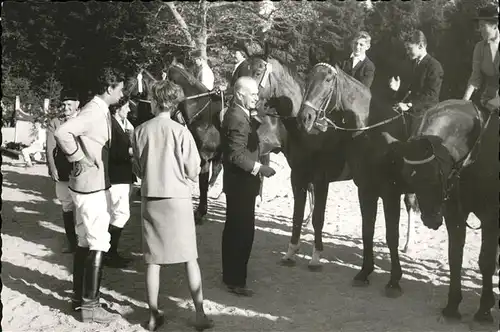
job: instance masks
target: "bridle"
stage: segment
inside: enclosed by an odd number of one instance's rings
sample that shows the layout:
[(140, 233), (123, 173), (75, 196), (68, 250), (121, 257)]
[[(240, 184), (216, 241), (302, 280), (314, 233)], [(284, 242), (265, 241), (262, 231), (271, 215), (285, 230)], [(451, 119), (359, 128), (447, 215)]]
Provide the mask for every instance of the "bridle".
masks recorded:
[[(337, 78), (337, 72), (336, 68), (331, 65), (327, 63), (318, 63), (312, 68), (312, 72), (316, 67), (325, 67), (331, 70), (334, 74), (334, 78), (328, 92), (327, 96), (321, 100), (320, 106), (316, 106), (311, 102), (307, 100), (303, 101), (303, 105), (307, 106), (313, 109), (317, 114), (316, 123), (326, 121), (327, 123), (332, 122), (326, 117), (327, 111), (333, 111), (338, 109), (342, 106), (341, 95), (341, 89), (339, 81)], [(328, 110), (334, 92), (336, 92), (335, 104)], [(311, 83), (306, 90), (305, 97), (309, 94), (311, 86)]]
[[(474, 162), (473, 154), (479, 146), (481, 139), (488, 127), (492, 114), (490, 112), (486, 121), (485, 121), (477, 138), (467, 154), (462, 158), (456, 162), (448, 150), (439, 142), (434, 143), (436, 137), (428, 136), (432, 149), (432, 155), (422, 160), (410, 160), (403, 156), (404, 163), (411, 165), (422, 165), (427, 164), (435, 160), (438, 162), (439, 175), (440, 175), (441, 196), (444, 203), (450, 200), (450, 197), (454, 189), (459, 190), (459, 184), (461, 172), (468, 166)], [(446, 159), (451, 160), (452, 165), (448, 166), (450, 169), (448, 176), (445, 175), (445, 171)], [(479, 119), (481, 119), (479, 111), (476, 106), (475, 109)], [(466, 223), (468, 227), (472, 228), (471, 226)], [(419, 136), (423, 138), (427, 136)]]
[[(208, 100), (200, 110), (193, 115), (190, 119), (186, 119), (179, 108), (174, 111), (173, 116), (183, 120), (184, 124), (189, 125), (193, 123), (202, 113), (204, 111), (207, 109), (211, 102), (210, 97)], [(179, 103), (184, 102), (188, 100), (191, 100), (213, 95), (220, 95), (222, 100), (221, 101), (221, 112), (224, 106), (224, 92), (218, 88), (215, 88), (214, 90), (186, 97), (182, 100), (179, 101)], [(180, 74), (189, 82), (191, 83), (192, 79), (185, 74), (182, 70), (179, 70)], [(166, 77), (167, 77), (172, 67), (175, 66), (180, 69), (184, 68), (174, 64), (167, 69)]]
[[(329, 127), (337, 130), (351, 132), (355, 132), (353, 137), (358, 135), (365, 131), (376, 128), (391, 122), (403, 116), (405, 112), (397, 112), (398, 114), (388, 119), (382, 121), (375, 124), (358, 128), (347, 128), (338, 125), (326, 116), (329, 113), (335, 110), (342, 110), (343, 108), (341, 96), (342, 89), (341, 82), (338, 78), (338, 72), (335, 67), (327, 63), (317, 63), (311, 70), (311, 71), (318, 67), (326, 67), (334, 73), (334, 78), (330, 86), (329, 91), (326, 97), (322, 99), (320, 106), (316, 106), (312, 102), (305, 100), (302, 104), (311, 108), (316, 112), (315, 127), (324, 128), (324, 132)], [(329, 108), (333, 94), (335, 92), (335, 103)], [(304, 96), (307, 96), (310, 90), (311, 85), (309, 85)], [(326, 122), (326, 126), (322, 124)]]

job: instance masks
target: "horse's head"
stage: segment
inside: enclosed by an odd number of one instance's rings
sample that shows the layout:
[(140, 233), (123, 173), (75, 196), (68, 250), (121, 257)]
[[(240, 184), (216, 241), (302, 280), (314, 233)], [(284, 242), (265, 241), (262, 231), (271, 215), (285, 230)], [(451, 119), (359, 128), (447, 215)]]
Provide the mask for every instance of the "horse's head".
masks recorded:
[(264, 55), (255, 54), (250, 56), (246, 51), (248, 57), (239, 65), (233, 76), (231, 84), (233, 85), (239, 77), (246, 76), (252, 77), (258, 84), (259, 90), (259, 101), (257, 105), (260, 114), (263, 119), (263, 123), (258, 132), (262, 142), (266, 142), (262, 150), (269, 151), (276, 151), (282, 148), (285, 141), (286, 132), (292, 127), (296, 127), (296, 118), (302, 99), (303, 91), (301, 85), (301, 81), (297, 74), (287, 66), (276, 59), (269, 57), (269, 49), (266, 44)]
[(151, 113), (151, 107), (149, 99), (151, 86), (158, 80), (148, 71), (142, 68), (136, 76), (130, 78), (125, 85), (125, 94), (130, 100), (130, 110), (128, 118), (135, 127), (155, 116)]
[(395, 147), (395, 151), (403, 160), (403, 165), (401, 171), (402, 179), (416, 195), (418, 199), (422, 222), (429, 228), (436, 230), (442, 225), (445, 204), (449, 197), (452, 183), (449, 181), (452, 170), (453, 159), (439, 137), (433, 136), (419, 136), (411, 138), (407, 142), (402, 142), (392, 137), (384, 131), (383, 135), (389, 143)]
[[(195, 118), (198, 119), (202, 114), (204, 110), (214, 107), (211, 103), (213, 95), (208, 95), (209, 90), (192, 74), (180, 63), (174, 59), (166, 72), (166, 78), (177, 84), (181, 87), (186, 98), (193, 97), (181, 102), (178, 109), (181, 113), (186, 123), (191, 123)], [(218, 106), (215, 111), (220, 111), (220, 106)], [(205, 95), (197, 96), (201, 94), (206, 94)]]
[(306, 84), (306, 91), (298, 116), (299, 123), (302, 130), (307, 133), (317, 133), (317, 129), (322, 131), (326, 131), (329, 118), (333, 118), (333, 122), (340, 127), (355, 128), (367, 126), (370, 107), (371, 95), (370, 91), (363, 84), (346, 74), (339, 68), (326, 63), (318, 63), (313, 67), (308, 76)]

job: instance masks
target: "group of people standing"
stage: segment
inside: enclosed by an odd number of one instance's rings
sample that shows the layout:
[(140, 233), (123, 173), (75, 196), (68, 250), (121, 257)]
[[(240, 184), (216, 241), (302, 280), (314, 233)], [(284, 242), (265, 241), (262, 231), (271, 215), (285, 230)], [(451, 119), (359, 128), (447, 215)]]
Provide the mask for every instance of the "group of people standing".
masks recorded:
[[(72, 309), (81, 311), (82, 321), (106, 323), (116, 319), (99, 301), (99, 291), (104, 263), (113, 267), (124, 267), (130, 262), (118, 254), (117, 247), (123, 228), (131, 216), (129, 202), (132, 183), (136, 182), (136, 176), (141, 179), (141, 206), (142, 244), (146, 265), (146, 280), (147, 296), (150, 312), (147, 328), (155, 331), (165, 320), (158, 304), (161, 265), (185, 263), (189, 287), (196, 311), (195, 327), (199, 330), (210, 328), (215, 324), (204, 313), (202, 281), (198, 258), (190, 181), (196, 181), (200, 171), (200, 157), (192, 135), (186, 127), (172, 120), (170, 113), (184, 97), (181, 87), (165, 79), (154, 84), (150, 90), (151, 107), (155, 117), (134, 129), (127, 119), (129, 109), (127, 97), (123, 94), (125, 78), (116, 70), (106, 68), (99, 80), (99, 90), (93, 99), (80, 109), (77, 95), (67, 91), (62, 95), (63, 109), (60, 117), (51, 121), (47, 136), (47, 158), (50, 175), (56, 184), (56, 194), (62, 204), (63, 218), (69, 245), (67, 252), (74, 252)], [(242, 296), (252, 296), (253, 292), (247, 285), (247, 268), (255, 231), (255, 199), (258, 194), (261, 176), (268, 177), (275, 175), (274, 169), (259, 163), (259, 145), (257, 130), (260, 124), (251, 114), (259, 98), (258, 84), (252, 77), (241, 77), (235, 82), (233, 103), (225, 114), (221, 130), (224, 168), (223, 189), (226, 195), (226, 219), (222, 239), (222, 280), (229, 292)], [(417, 111), (425, 110), (438, 102), (444, 72), (439, 62), (427, 53), (426, 37), (420, 30), (407, 35), (404, 41), (407, 53), (413, 64), (412, 76), (402, 85), (399, 77), (392, 78), (390, 82), (399, 109), (405, 111), (411, 108)], [(498, 109), (498, 16), (496, 8), (487, 7), (481, 10), (477, 18), (483, 38), (475, 47), (472, 76), (463, 98), (468, 100), (475, 89), (486, 85), (481, 99), (486, 107), (492, 110)], [(367, 32), (361, 32), (353, 39), (351, 56), (340, 65), (343, 70), (370, 88), (376, 68), (366, 54), (372, 40)], [(200, 70), (200, 80), (209, 90), (213, 89), (213, 73), (198, 53), (195, 57)], [(240, 53), (236, 67), (244, 60)]]
[[(411, 63), (411, 73), (407, 77), (406, 82), (402, 82), (399, 76), (390, 78), (389, 86), (394, 92), (392, 97), (399, 110), (407, 111), (411, 108), (413, 112), (421, 112), (438, 103), (444, 72), (440, 62), (427, 52), (427, 38), (421, 30), (415, 30), (403, 37), (403, 41), (407, 55)], [(462, 99), (469, 100), (475, 90), (481, 89), (480, 106), (490, 111), (497, 112), (500, 106), (498, 91), (499, 73), (499, 44), (500, 36), (498, 26), (498, 5), (489, 5), (479, 9), (478, 14), (474, 19), (477, 23), (482, 39), (475, 45), (472, 62), (472, 72)], [(371, 38), (367, 32), (359, 32), (352, 41), (352, 54), (348, 59), (340, 63), (341, 69), (365, 85), (370, 89), (375, 73), (375, 64), (365, 55), (371, 44)]]
[[(65, 90), (62, 96), (62, 111), (59, 117), (52, 120), (48, 128), (47, 149), (49, 174), (56, 184), (56, 194), (62, 205), (64, 224), (69, 247), (65, 252), (74, 252), (72, 310), (81, 312), (82, 322), (107, 323), (117, 318), (115, 314), (108, 312), (104, 303), (100, 303), (99, 292), (104, 266), (125, 267), (129, 261), (118, 254), (117, 249), (122, 230), (130, 216), (129, 198), (131, 185), (137, 177), (141, 179), (142, 246), (146, 265), (146, 286), (150, 315), (146, 325), (149, 330), (156, 330), (164, 321), (164, 315), (158, 306), (161, 265), (185, 263), (189, 286), (196, 310), (195, 327), (199, 330), (210, 328), (215, 324), (204, 313), (201, 272), (199, 265), (190, 181), (196, 181), (200, 171), (200, 157), (193, 137), (186, 127), (172, 120), (170, 115), (184, 96), (181, 88), (171, 81), (163, 80), (154, 84), (150, 92), (151, 106), (155, 117), (134, 129), (127, 119), (129, 109), (127, 97), (123, 94), (125, 78), (115, 69), (105, 69), (99, 81), (101, 86), (93, 99), (80, 109), (77, 95)], [(255, 200), (260, 184), (260, 176), (272, 176), (275, 172), (272, 168), (258, 163), (259, 149), (256, 131), (259, 124), (252, 119), (250, 112), (258, 100), (258, 86), (256, 81), (248, 76), (236, 81), (233, 107), (225, 114), (224, 163), (224, 190), (228, 201), (227, 218), (223, 235), (222, 252), (223, 280), (229, 292), (238, 295), (251, 296), (252, 292), (246, 285), (247, 267), (253, 241)]]

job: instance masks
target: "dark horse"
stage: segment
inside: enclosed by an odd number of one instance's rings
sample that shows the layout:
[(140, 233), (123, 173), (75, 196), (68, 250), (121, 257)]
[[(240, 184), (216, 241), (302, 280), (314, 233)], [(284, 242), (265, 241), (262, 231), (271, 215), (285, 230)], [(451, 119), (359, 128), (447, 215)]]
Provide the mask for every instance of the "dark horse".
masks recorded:
[[(386, 238), (391, 258), (391, 276), (386, 288), (386, 295), (390, 297), (400, 296), (402, 292), (399, 282), (402, 276), (398, 249), (399, 235), (400, 201), (401, 194), (409, 192), (398, 174), (403, 160), (395, 156), (381, 132), (388, 132), (397, 137), (406, 138), (418, 121), (418, 117), (404, 117), (393, 111), (391, 107), (373, 99), (369, 90), (359, 82), (336, 67), (320, 62), (311, 71), (308, 78), (308, 86), (299, 115), (301, 126), (304, 132), (317, 136), (334, 135), (328, 140), (324, 141), (328, 144), (315, 146), (319, 154), (330, 154), (331, 145), (341, 141), (334, 150), (339, 159), (344, 155), (354, 182), (357, 186), (362, 217), (363, 261), (362, 269), (354, 278), (353, 285), (358, 286), (367, 285), (369, 275), (374, 271), (373, 240), (378, 198), (381, 197), (383, 201), (386, 226)], [(325, 130), (331, 126), (336, 130)]]
[(492, 281), (492, 277), (495, 272), (499, 231), (498, 223), (499, 213), (498, 193), (500, 186), (499, 176), (500, 166), (498, 155), (498, 117), (495, 113), (490, 119), (488, 111), (482, 112), (470, 102), (459, 100), (449, 100), (440, 103), (426, 113), (420, 127), (407, 142), (400, 142), (386, 134), (388, 142), (393, 142), (404, 161), (402, 172), (404, 178), (411, 186), (417, 195), (422, 213), (422, 221), (429, 228), (437, 230), (445, 219), (449, 240), (448, 252), (450, 271), (450, 282), (447, 305), (442, 311), (444, 318), (461, 318), (458, 308), (462, 299), (461, 288), (461, 272), (468, 214), (472, 212), (480, 219), (482, 238), (479, 260), (479, 266), (483, 282), (479, 309), (473, 318), (480, 322), (493, 322), (491, 309), (495, 303)]
[[(343, 180), (345, 162), (337, 151), (342, 138), (331, 131), (323, 136), (313, 136), (302, 134), (298, 127), (297, 115), (302, 103), (303, 87), (302, 80), (291, 70), (275, 59), (268, 56), (268, 50), (266, 46), (264, 55), (250, 55), (238, 68), (233, 78), (233, 82), (237, 77), (246, 76), (252, 76), (259, 84), (259, 94), (263, 106), (270, 108), (264, 111), (267, 116), (268, 121), (272, 121), (273, 126), (268, 126), (265, 131), (259, 132), (259, 139), (273, 142), (273, 152), (283, 152), (291, 169), (291, 184), (294, 197), (293, 224), (292, 235), (287, 252), (282, 259), (283, 265), (295, 265), (294, 257), (299, 248), (299, 243), (304, 216), (307, 190), (313, 190), (314, 196), (314, 203), (312, 217), (315, 239), (312, 256), (309, 267), (314, 270), (321, 267), (320, 258), (323, 250), (322, 235), (328, 188), (330, 182)], [(329, 153), (323, 153), (316, 148), (320, 146), (329, 146)]]
[[(148, 120), (154, 117), (151, 110), (151, 105), (148, 99), (150, 89), (153, 83), (157, 81), (155, 77), (145, 69), (139, 71), (137, 76), (128, 80), (125, 86), (125, 93), (130, 99), (130, 107), (131, 111), (128, 115), (128, 119), (134, 127), (136, 127)], [(141, 82), (141, 87), (139, 92), (139, 78)]]
[[(221, 113), (223, 105), (223, 101), (219, 93), (211, 92), (179, 63), (174, 59), (167, 72), (167, 78), (181, 86), (184, 92), (186, 99), (179, 107), (179, 111), (182, 115), (183, 121), (192, 133), (196, 143), (202, 160), (199, 180), (200, 196), (199, 205), (195, 215), (196, 220), (200, 222), (207, 212), (208, 205), (207, 198), (209, 189), (215, 182), (222, 169), (220, 138), (221, 121), (222, 119)], [(261, 150), (261, 163), (265, 164), (269, 164), (268, 151)], [(211, 163), (212, 165), (212, 175), (209, 181), (209, 169)], [(265, 121), (261, 127), (265, 128), (270, 124)], [(260, 197), (262, 197), (262, 184), (261, 182), (260, 193)]]
[[(167, 71), (167, 78), (180, 86), (183, 90), (186, 100), (182, 101), (178, 110), (182, 116), (181, 118), (194, 137), (201, 159), (201, 171), (199, 177), (199, 188), (200, 194), (198, 207), (195, 213), (195, 219), (197, 223), (201, 222), (203, 217), (207, 214), (208, 206), (208, 189), (215, 184), (216, 180), (222, 169), (222, 152), (220, 146), (220, 115), (223, 105), (221, 98), (215, 92), (211, 92), (179, 63), (174, 59)], [(210, 178), (210, 167), (212, 164), (212, 174)]]
[[(274, 59), (267, 57), (267, 49), (265, 56), (251, 56), (241, 64), (235, 74), (233, 81), (240, 76), (251, 76), (260, 83), (260, 94), (262, 99), (277, 111), (278, 125), (274, 127), (274, 132), (262, 133), (258, 137), (267, 137), (280, 136), (280, 148), (287, 158), (291, 171), (291, 180), (294, 197), (294, 206), (292, 236), (287, 252), (282, 260), (285, 265), (293, 265), (295, 255), (298, 250), (304, 212), (306, 188), (313, 188), (314, 192), (313, 224), (315, 237), (315, 245), (309, 267), (316, 269), (320, 267), (320, 256), (323, 249), (322, 234), (329, 182), (343, 181), (351, 179), (345, 160), (346, 148), (342, 147), (352, 138), (348, 132), (341, 133), (329, 131), (321, 135), (310, 135), (304, 134), (299, 130), (296, 116), (301, 104), (302, 95), (301, 80), (295, 75), (290, 75), (290, 70)], [(357, 81), (344, 74), (342, 79), (336, 87), (338, 90), (337, 95), (343, 94), (348, 95), (343, 91), (350, 90), (359, 91), (357, 100), (350, 99), (345, 101), (346, 109), (353, 108), (365, 110), (367, 117), (370, 100), (369, 91)], [(408, 213), (408, 220), (410, 220), (410, 209), (411, 197), (405, 197)], [(266, 75), (267, 64), (271, 64), (271, 70)], [(365, 121), (362, 116), (358, 121), (360, 126)], [(336, 116), (340, 122), (342, 114), (338, 113)], [(410, 237), (408, 233), (405, 251)]]

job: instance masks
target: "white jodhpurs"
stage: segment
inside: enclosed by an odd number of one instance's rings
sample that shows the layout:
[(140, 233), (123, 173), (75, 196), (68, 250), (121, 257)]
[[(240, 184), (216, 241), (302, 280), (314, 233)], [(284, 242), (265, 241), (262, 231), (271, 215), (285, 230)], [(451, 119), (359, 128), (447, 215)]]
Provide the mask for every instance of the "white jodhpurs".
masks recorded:
[(130, 202), (131, 184), (113, 184), (110, 189), (111, 202), (110, 207), (110, 215), (111, 219), (110, 224), (114, 226), (119, 228), (123, 228), (130, 217)]
[(56, 195), (57, 199), (61, 202), (63, 212), (68, 212), (73, 211), (74, 207), (73, 200), (68, 186), (69, 182), (64, 182), (58, 181), (60, 182), (55, 182), (55, 187)]
[(78, 240), (78, 246), (83, 247), (87, 247), (91, 250), (102, 251), (107, 252), (110, 247), (110, 235), (108, 230), (110, 219), (109, 209), (110, 205), (110, 195), (109, 190), (105, 190), (88, 194), (81, 194), (70, 190), (71, 195), (75, 206), (76, 225), (75, 227)]

